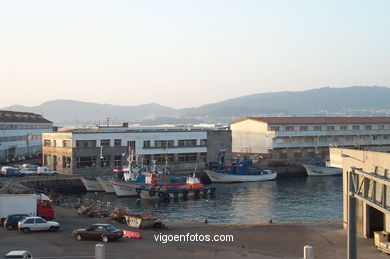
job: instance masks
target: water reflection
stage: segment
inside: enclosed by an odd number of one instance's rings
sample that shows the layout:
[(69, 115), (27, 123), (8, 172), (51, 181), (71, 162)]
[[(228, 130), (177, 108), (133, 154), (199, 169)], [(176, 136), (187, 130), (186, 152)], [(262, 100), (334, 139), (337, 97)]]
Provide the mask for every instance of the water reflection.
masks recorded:
[(267, 222), (270, 218), (275, 222), (335, 221), (340, 221), (342, 217), (342, 177), (311, 177), (307, 178), (289, 179), (268, 182), (229, 184), (216, 184), (217, 190), (213, 197), (208, 196), (197, 199), (189, 199), (185, 201), (181, 199), (176, 200), (172, 199), (168, 202), (142, 200), (135, 198), (118, 198), (114, 195), (99, 193), (88, 193), (84, 196), (105, 201), (109, 201), (116, 206), (126, 206), (134, 213), (153, 215), (162, 220), (177, 221), (202, 221), (206, 219), (214, 223), (252, 223)]

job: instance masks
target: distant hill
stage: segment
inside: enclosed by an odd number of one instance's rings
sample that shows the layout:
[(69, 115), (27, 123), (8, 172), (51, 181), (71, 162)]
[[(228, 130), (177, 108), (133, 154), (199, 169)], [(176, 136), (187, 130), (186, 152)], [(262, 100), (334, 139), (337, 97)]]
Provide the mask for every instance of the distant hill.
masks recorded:
[(204, 122), (215, 123), (220, 122), (224, 123), (239, 118), (250, 116), (390, 116), (390, 88), (384, 87), (356, 87), (342, 88), (324, 88), (295, 92), (286, 91), (280, 92), (257, 94), (234, 98), (220, 102), (193, 108), (177, 109), (153, 103), (135, 106), (124, 106), (83, 102), (68, 100), (57, 100), (46, 102), (38, 106), (30, 107), (15, 105), (11, 107), (13, 111), (28, 111), (38, 113), (60, 125), (92, 125), (98, 123), (105, 124), (107, 117), (110, 117), (110, 124), (118, 123), (124, 121), (151, 125), (163, 123), (195, 123)]

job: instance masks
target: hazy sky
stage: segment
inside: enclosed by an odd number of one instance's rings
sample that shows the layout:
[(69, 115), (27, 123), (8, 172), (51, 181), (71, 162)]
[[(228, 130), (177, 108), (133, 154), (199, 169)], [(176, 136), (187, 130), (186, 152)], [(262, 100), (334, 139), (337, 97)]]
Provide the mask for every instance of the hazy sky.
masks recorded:
[(37, 105), (45, 101), (56, 99), (68, 99), (124, 105), (135, 105), (153, 102), (174, 107), (189, 107), (255, 93), (288, 90), (295, 91), (329, 86), (336, 87), (359, 85), (373, 85), (390, 86), (390, 0), (376, 1), (339, 0), (335, 1), (221, 0), (162, 0), (84, 1), (80, 0), (48, 1), (0, 1), (0, 107), (16, 104)]

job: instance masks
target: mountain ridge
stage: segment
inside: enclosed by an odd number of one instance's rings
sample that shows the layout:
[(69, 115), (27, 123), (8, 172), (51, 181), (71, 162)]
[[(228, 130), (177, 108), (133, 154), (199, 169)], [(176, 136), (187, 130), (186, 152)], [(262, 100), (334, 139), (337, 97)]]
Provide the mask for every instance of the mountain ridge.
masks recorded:
[(201, 122), (208, 123), (225, 123), (239, 118), (251, 116), (377, 116), (390, 116), (390, 110), (390, 88), (381, 86), (354, 86), (341, 88), (327, 87), (301, 91), (288, 91), (261, 93), (237, 97), (199, 106), (179, 109), (154, 103), (131, 106), (108, 104), (101, 104), (90, 102), (61, 99), (47, 101), (37, 106), (12, 105), (12, 110), (33, 112), (41, 114), (48, 119), (53, 121), (58, 125), (93, 125), (110, 119), (111, 123), (117, 123), (125, 121), (132, 123), (147, 124), (159, 124), (159, 122), (170, 123), (177, 123), (181, 121), (197, 123)]

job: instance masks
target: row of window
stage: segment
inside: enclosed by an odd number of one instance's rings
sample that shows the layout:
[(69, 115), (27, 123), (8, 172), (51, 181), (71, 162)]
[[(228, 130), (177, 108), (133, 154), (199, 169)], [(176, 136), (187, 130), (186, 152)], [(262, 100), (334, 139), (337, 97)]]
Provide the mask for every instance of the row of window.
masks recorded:
[[(197, 147), (197, 139), (188, 139), (186, 140), (178, 140), (175, 147), (175, 140), (155, 140), (152, 147), (150, 139), (143, 142), (143, 148), (162, 148), (185, 147)], [(52, 140), (46, 139), (42, 142), (44, 146), (51, 146), (55, 147), (58, 146), (67, 147), (71, 147), (71, 140)], [(97, 140), (76, 140), (76, 147), (97, 147)], [(111, 139), (101, 139), (100, 142), (100, 146), (107, 147), (111, 146)], [(122, 139), (114, 139), (114, 147), (122, 147)], [(136, 142), (134, 141), (127, 141), (127, 146), (134, 150), (135, 150)], [(205, 139), (200, 139), (200, 146), (207, 146), (207, 140)], [(61, 145), (57, 142), (61, 141), (62, 143)]]
[(290, 137), (280, 138), (280, 137), (275, 139), (276, 143), (292, 143), (303, 142), (307, 143), (328, 142), (349, 141), (367, 141), (386, 140), (390, 139), (390, 135), (374, 135), (370, 136), (366, 135), (361, 135), (357, 136), (322, 136), (314, 137), (310, 136), (302, 137)]
[(301, 131), (307, 131), (311, 130), (316, 131), (320, 131), (327, 130), (325, 131), (344, 130), (370, 130), (375, 129), (379, 130), (390, 129), (390, 125), (336, 125), (330, 125), (324, 126), (320, 125), (310, 126), (310, 127), (306, 125), (298, 126), (289, 125), (284, 127), (280, 126), (271, 126), (269, 127), (270, 131)]
[(23, 129), (52, 129), (52, 125), (40, 125), (22, 124), (3, 124), (1, 125), (0, 126), (0, 130), (6, 130)]
[[(143, 160), (144, 164), (151, 164), (152, 157), (158, 163), (173, 162), (192, 162), (201, 161), (206, 162), (207, 158), (207, 153), (199, 153), (199, 158), (197, 153), (180, 153), (178, 154), (157, 154), (153, 156), (149, 155), (143, 155), (141, 159)], [(100, 167), (109, 167), (111, 166), (116, 167), (121, 167), (124, 162), (124, 157), (121, 155), (107, 155), (100, 158)], [(76, 158), (76, 168), (96, 168), (97, 166), (98, 157), (94, 156), (84, 156)], [(71, 157), (63, 156), (60, 158), (62, 161), (62, 168), (71, 168)], [(50, 166), (60, 161), (53, 162), (54, 156), (48, 155), (44, 155), (44, 166)]]
[(26, 135), (22, 136), (16, 136), (0, 137), (0, 142), (8, 142), (21, 141), (25, 141), (40, 140), (42, 138), (41, 135)]

